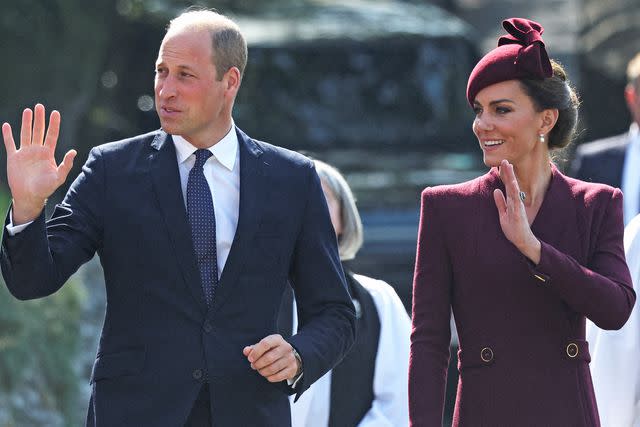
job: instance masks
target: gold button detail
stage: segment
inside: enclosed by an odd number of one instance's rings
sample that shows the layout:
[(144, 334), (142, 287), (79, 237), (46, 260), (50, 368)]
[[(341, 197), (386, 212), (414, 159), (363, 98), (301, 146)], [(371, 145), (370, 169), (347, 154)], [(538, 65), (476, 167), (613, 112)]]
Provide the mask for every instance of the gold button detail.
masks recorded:
[(579, 352), (579, 348), (578, 348), (577, 344), (573, 343), (569, 343), (566, 348), (566, 352), (567, 354), (570, 358), (574, 358), (578, 356)]
[(486, 363), (488, 363), (492, 361), (494, 356), (492, 349), (488, 347), (484, 347), (481, 351), (480, 355), (482, 360)]

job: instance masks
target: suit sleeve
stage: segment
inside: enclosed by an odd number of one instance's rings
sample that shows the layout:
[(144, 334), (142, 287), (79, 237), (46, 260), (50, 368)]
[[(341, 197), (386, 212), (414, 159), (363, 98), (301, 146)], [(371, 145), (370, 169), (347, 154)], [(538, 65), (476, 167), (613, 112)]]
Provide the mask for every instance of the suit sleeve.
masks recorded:
[(355, 338), (355, 312), (346, 285), (344, 275), (338, 253), (335, 234), (319, 179), (313, 167), (308, 168), (306, 195), (307, 199), (302, 221), (296, 241), (290, 274), (292, 286), (295, 292), (299, 318), (299, 332), (290, 339), (290, 343), (300, 354), (303, 364), (303, 376), (296, 386), (297, 397), (313, 383), (337, 364), (351, 347)]
[(422, 201), (413, 289), (413, 310), (409, 372), (409, 414), (411, 426), (438, 426), (442, 424), (450, 341), (451, 337), (450, 327), (452, 268), (443, 228), (444, 223), (439, 220), (437, 201), (432, 189), (427, 188), (422, 195)]
[(92, 150), (81, 173), (72, 184), (62, 203), (56, 206), (50, 220), (46, 222), (44, 211), (37, 219), (18, 234), (11, 237), (4, 227), (0, 260), (4, 279), (10, 292), (18, 299), (31, 299), (43, 297), (56, 292), (83, 263), (91, 259), (100, 243), (101, 235), (101, 198), (103, 194), (103, 170), (101, 158), (97, 148)]
[(629, 317), (636, 298), (624, 253), (623, 242), (622, 195), (619, 189), (614, 189), (609, 200), (604, 202), (599, 228), (589, 230), (595, 241), (592, 253), (586, 266), (581, 265), (572, 257), (561, 252), (546, 242), (541, 241), (541, 261), (534, 269), (534, 274), (543, 284), (552, 288), (575, 311), (584, 315), (602, 329), (620, 329)]

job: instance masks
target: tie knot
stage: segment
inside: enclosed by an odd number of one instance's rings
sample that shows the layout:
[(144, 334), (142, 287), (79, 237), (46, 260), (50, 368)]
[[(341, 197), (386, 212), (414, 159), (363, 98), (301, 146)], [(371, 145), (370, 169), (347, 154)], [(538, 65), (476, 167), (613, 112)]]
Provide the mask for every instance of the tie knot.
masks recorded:
[(195, 151), (196, 160), (194, 166), (194, 168), (202, 168), (204, 164), (212, 154), (209, 150), (205, 149), (199, 149)]

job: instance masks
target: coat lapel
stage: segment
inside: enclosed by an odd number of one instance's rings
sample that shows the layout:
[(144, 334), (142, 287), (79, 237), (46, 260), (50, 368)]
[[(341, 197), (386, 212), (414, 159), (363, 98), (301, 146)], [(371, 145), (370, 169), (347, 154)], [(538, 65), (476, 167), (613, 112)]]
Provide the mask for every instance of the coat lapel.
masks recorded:
[(153, 149), (150, 158), (150, 173), (152, 177), (153, 187), (159, 206), (164, 218), (173, 247), (176, 259), (180, 267), (185, 283), (198, 305), (203, 314), (206, 310), (206, 304), (201, 286), (201, 281), (191, 237), (191, 231), (188, 221), (180, 181), (180, 177), (176, 157), (175, 147), (170, 136), (161, 130), (151, 143)]
[(230, 251), (217, 288), (214, 302), (213, 311), (217, 311), (235, 288), (235, 284), (242, 269), (248, 248), (257, 229), (264, 195), (266, 191), (265, 187), (264, 170), (268, 165), (261, 160), (262, 149), (244, 133), (236, 128), (240, 153), (240, 191), (238, 225)]
[[(576, 200), (571, 185), (566, 179), (552, 162), (552, 178), (541, 206), (531, 227), (532, 230), (537, 237), (561, 251), (568, 254), (577, 259), (581, 258), (580, 254), (582, 253), (580, 244), (584, 241), (584, 230), (579, 229), (584, 222), (576, 208)], [(580, 240), (569, 236), (581, 236)]]

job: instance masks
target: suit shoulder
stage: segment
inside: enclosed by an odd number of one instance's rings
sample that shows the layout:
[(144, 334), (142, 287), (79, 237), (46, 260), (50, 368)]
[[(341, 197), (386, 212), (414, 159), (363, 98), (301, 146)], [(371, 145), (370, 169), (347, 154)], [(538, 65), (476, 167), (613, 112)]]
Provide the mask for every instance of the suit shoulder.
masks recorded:
[(624, 150), (628, 144), (628, 133), (622, 134), (584, 143), (580, 145), (576, 148), (576, 156), (591, 157), (610, 152)]
[(307, 157), (295, 151), (288, 149), (259, 140), (251, 139), (255, 144), (262, 149), (263, 152), (269, 159), (289, 164), (294, 167), (310, 168), (313, 166), (313, 162)]
[(156, 130), (147, 133), (115, 141), (105, 143), (94, 147), (92, 151), (98, 152), (103, 155), (111, 155), (123, 152), (129, 153), (133, 150), (136, 151), (148, 146), (154, 139), (163, 136), (163, 132), (160, 130)]

